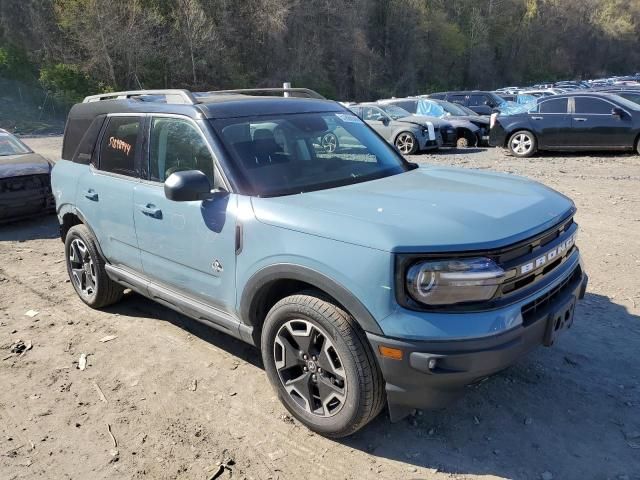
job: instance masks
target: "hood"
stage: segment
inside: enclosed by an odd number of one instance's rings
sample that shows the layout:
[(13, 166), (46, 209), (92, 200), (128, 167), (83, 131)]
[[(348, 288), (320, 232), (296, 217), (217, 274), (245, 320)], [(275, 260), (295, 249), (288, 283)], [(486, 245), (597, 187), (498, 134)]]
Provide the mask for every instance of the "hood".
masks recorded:
[(39, 174), (46, 174), (50, 173), (51, 167), (51, 163), (43, 157), (34, 153), (29, 153), (27, 154), (5, 156), (0, 156), (0, 179), (12, 177)]
[(490, 120), (488, 116), (468, 115), (461, 116), (447, 117), (450, 119), (454, 118), (457, 119), (461, 119), (466, 120), (474, 124), (479, 127), (488, 127), (490, 123)]
[(464, 128), (468, 129), (472, 132), (477, 132), (480, 127), (472, 122), (461, 117), (447, 117), (447, 121), (453, 126), (457, 128)]
[(256, 218), (263, 223), (341, 241), (387, 251), (406, 252), (453, 252), (499, 248), (527, 239), (553, 226), (573, 213), (575, 208), (571, 200), (543, 185), (520, 177), (474, 170), (436, 167), (420, 167), (408, 172), (377, 180), (325, 190), (272, 198), (251, 198)]
[(400, 122), (413, 124), (421, 126), (426, 126), (427, 122), (431, 122), (435, 128), (443, 128), (451, 125), (450, 123), (441, 119), (437, 117), (430, 116), (416, 115), (411, 115), (404, 117), (400, 118), (396, 121)]

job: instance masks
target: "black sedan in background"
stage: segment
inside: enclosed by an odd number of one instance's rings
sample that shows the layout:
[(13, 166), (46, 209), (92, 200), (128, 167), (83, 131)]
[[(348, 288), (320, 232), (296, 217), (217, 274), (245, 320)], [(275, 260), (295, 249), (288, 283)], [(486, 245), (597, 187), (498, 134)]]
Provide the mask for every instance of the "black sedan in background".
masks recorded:
[(43, 157), (35, 153), (17, 138), (5, 130), (0, 129), (0, 223), (24, 218), (29, 216), (53, 212), (55, 205), (51, 190), (50, 175), (52, 164)]
[(492, 116), (492, 123), (489, 142), (491, 146), (508, 148), (516, 157), (529, 157), (541, 150), (575, 151), (586, 150), (635, 150), (640, 153), (638, 141), (640, 132), (640, 105), (613, 93), (591, 93), (582, 91), (539, 99), (536, 103), (513, 108)]

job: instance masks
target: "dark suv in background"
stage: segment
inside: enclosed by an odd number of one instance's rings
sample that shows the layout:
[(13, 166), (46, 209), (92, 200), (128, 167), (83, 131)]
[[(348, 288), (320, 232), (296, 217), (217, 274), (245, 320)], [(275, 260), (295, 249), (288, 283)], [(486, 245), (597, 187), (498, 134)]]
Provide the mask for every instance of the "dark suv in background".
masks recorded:
[(428, 95), (428, 98), (437, 99), (459, 104), (469, 108), (480, 115), (491, 115), (494, 109), (502, 106), (507, 102), (494, 93), (489, 91), (475, 91), (459, 91), (439, 92)]

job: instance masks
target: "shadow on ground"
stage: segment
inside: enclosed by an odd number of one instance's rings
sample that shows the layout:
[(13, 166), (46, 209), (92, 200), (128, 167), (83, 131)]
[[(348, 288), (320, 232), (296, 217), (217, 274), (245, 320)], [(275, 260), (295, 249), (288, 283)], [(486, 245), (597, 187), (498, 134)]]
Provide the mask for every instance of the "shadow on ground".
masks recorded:
[[(516, 365), (481, 384), (469, 388), (466, 396), (446, 410), (420, 413), (393, 425), (384, 413), (354, 436), (335, 442), (371, 455), (404, 463), (409, 471), (416, 469), (416, 478), (420, 478), (418, 467), (456, 475), (473, 474), (522, 479), (539, 479), (544, 472), (549, 472), (557, 479), (614, 479), (640, 472), (640, 460), (627, 438), (629, 433), (640, 430), (640, 418), (634, 413), (640, 404), (640, 386), (636, 360), (637, 346), (640, 339), (640, 317), (630, 314), (625, 307), (612, 302), (605, 296), (588, 294), (578, 308), (576, 322), (552, 349), (540, 348)], [(242, 342), (135, 294), (128, 294), (124, 301), (108, 309), (122, 315), (152, 317), (169, 322), (261, 369), (262, 363), (258, 350)]]
[(50, 239), (60, 237), (57, 217), (51, 213), (49, 215), (39, 216), (23, 220), (6, 223), (0, 223), (0, 241), (24, 241), (42, 239)]
[(422, 412), (397, 424), (392, 424), (382, 416), (352, 437), (340, 443), (382, 457), (406, 463), (408, 467), (423, 467), (453, 474), (478, 474), (517, 479), (539, 479), (545, 471), (557, 479), (604, 479), (631, 478), (640, 471), (640, 458), (627, 437), (640, 429), (640, 418), (637, 414), (640, 398), (636, 355), (640, 334), (640, 317), (630, 314), (625, 307), (612, 302), (605, 296), (588, 294), (578, 309), (576, 323), (552, 349), (540, 348), (511, 368), (468, 390), (467, 394), (461, 401), (442, 411)]

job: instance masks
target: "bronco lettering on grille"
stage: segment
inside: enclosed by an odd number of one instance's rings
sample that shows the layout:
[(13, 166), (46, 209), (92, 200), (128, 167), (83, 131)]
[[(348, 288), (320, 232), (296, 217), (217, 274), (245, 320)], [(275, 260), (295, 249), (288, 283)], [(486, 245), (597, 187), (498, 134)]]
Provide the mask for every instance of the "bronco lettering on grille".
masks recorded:
[(563, 257), (572, 247), (575, 243), (575, 239), (576, 235), (575, 234), (563, 242), (553, 249), (548, 251), (543, 255), (540, 256), (529, 262), (518, 267), (518, 271), (520, 275), (526, 274), (554, 261), (557, 258)]

